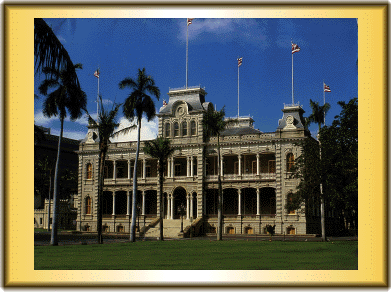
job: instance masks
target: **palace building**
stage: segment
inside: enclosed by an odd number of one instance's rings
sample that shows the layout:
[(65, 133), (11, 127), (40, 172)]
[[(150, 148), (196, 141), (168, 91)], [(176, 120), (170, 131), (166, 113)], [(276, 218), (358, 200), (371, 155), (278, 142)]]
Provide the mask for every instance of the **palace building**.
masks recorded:
[[(296, 189), (299, 180), (291, 177), (291, 168), (302, 151), (297, 143), (310, 137), (308, 130), (304, 128), (303, 117), (304, 110), (298, 104), (284, 105), (282, 117), (276, 124), (276, 131), (265, 133), (253, 127), (254, 120), (250, 117), (239, 117), (238, 123), (226, 129), (220, 136), (221, 158), (221, 168), (217, 169), (217, 137), (205, 140), (202, 123), (203, 116), (209, 108), (213, 110), (213, 104), (205, 100), (206, 93), (204, 87), (169, 89), (169, 101), (162, 106), (158, 114), (159, 124), (158, 135), (169, 138), (175, 151), (169, 159), (165, 169), (163, 202), (159, 202), (158, 187), (157, 161), (142, 152), (144, 142), (141, 142), (139, 160), (135, 162), (136, 148), (137, 141), (110, 143), (105, 165), (104, 193), (102, 199), (104, 232), (129, 232), (131, 215), (133, 176), (134, 166), (137, 162), (138, 189), (137, 200), (138, 209), (137, 224), (147, 237), (156, 228), (159, 205), (163, 203), (165, 235), (178, 234), (181, 212), (185, 234), (192, 225), (195, 235), (203, 233), (215, 233), (217, 228), (217, 173), (221, 173), (223, 193), (223, 234), (266, 234), (266, 225), (276, 225), (275, 230), (276, 234), (309, 234), (311, 229), (303, 207), (295, 211), (288, 212), (285, 208), (289, 193)], [(77, 202), (77, 230), (86, 231), (96, 231), (98, 183), (98, 136), (97, 129), (90, 125), (85, 139), (81, 141), (78, 152), (79, 160), (79, 181)]]

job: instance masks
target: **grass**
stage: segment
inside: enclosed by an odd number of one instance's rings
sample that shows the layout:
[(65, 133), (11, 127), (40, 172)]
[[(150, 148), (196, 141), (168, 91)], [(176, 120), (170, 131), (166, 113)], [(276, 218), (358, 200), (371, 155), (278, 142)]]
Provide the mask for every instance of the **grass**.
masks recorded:
[(83, 245), (47, 246), (35, 246), (35, 270), (41, 270), (163, 270), (275, 270), (347, 270), (358, 269), (358, 262), (357, 253), (358, 241), (315, 242), (246, 241), (242, 240), (232, 241), (186, 240), (182, 241), (168, 241), (160, 242), (156, 241), (128, 243), (120, 243)]

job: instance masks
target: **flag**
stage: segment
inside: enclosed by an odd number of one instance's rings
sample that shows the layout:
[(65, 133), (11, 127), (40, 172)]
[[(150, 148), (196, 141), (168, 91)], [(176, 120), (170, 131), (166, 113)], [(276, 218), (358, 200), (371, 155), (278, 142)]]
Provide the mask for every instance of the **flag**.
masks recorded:
[(167, 104), (166, 100), (163, 99), (163, 106), (166, 106)]
[(188, 27), (191, 23), (192, 25), (192, 20), (195, 18), (187, 18), (187, 25)]
[(94, 76), (98, 78), (99, 78), (99, 75), (100, 73), (98, 68), (94, 73)]
[(330, 87), (325, 84), (324, 85), (324, 92), (331, 92), (330, 88), (328, 88)]
[(291, 43), (292, 45), (292, 54), (296, 52), (299, 52), (300, 50), (300, 48), (297, 44)]
[(237, 59), (238, 61), (238, 67), (240, 67), (242, 63), (242, 57)]

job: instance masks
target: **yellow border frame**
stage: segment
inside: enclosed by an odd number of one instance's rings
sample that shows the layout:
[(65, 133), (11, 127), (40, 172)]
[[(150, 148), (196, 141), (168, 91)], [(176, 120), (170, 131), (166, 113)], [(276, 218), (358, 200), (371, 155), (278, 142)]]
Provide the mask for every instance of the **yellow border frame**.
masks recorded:
[[(4, 285), (9, 286), (70, 286), (74, 285), (103, 286), (164, 286), (187, 285), (191, 280), (192, 286), (339, 286), (387, 286), (388, 259), (387, 246), (388, 241), (387, 184), (387, 135), (388, 117), (387, 113), (388, 73), (387, 75), (388, 8), (387, 4), (373, 5), (245, 5), (241, 4), (234, 6), (226, 2), (207, 10), (208, 4), (185, 6), (175, 5), (121, 5), (117, 6), (99, 5), (78, 6), (66, 4), (60, 6), (48, 5), (4, 5), (5, 59), (5, 187), (5, 229), (4, 240), (5, 248)], [(359, 198), (360, 220), (359, 269), (355, 271), (197, 271), (190, 273), (186, 271), (106, 271), (34, 271), (34, 247), (31, 224), (33, 208), (33, 148), (24, 145), (33, 145), (33, 88), (34, 82), (33, 41), (33, 18), (65, 17), (80, 18), (143, 18), (154, 17), (181, 18), (189, 16), (207, 18), (264, 18), (358, 18), (359, 30), (359, 121)]]

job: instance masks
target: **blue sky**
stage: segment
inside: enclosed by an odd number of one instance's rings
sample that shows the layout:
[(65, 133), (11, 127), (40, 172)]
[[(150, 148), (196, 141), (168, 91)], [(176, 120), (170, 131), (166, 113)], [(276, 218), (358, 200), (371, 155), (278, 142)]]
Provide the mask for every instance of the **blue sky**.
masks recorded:
[[(189, 28), (188, 86), (202, 85), (207, 93), (206, 100), (216, 104), (218, 109), (225, 105), (227, 117), (236, 117), (238, 110), (238, 76), (237, 57), (243, 58), (239, 76), (240, 115), (251, 115), (255, 121), (254, 127), (264, 132), (272, 132), (276, 130), (284, 105), (292, 103), (292, 66), (291, 39), (302, 49), (294, 55), (294, 101), (300, 103), (308, 116), (311, 112), (309, 105), (309, 99), (323, 103), (323, 81), (330, 86), (331, 93), (326, 93), (326, 101), (332, 106), (325, 121), (329, 125), (335, 116), (341, 112), (337, 101), (347, 101), (354, 97), (358, 97), (357, 42), (357, 19), (194, 19)], [(118, 83), (126, 77), (135, 77), (139, 68), (146, 68), (146, 72), (153, 77), (161, 92), (161, 99), (155, 102), (157, 112), (165, 98), (168, 102), (168, 89), (182, 87), (186, 84), (186, 19), (45, 19), (68, 52), (73, 62), (83, 64), (83, 69), (77, 72), (82, 88), (87, 94), (89, 112), (96, 116), (97, 78), (92, 74), (100, 67), (100, 83), (99, 90), (106, 107), (111, 107), (113, 102), (122, 103), (130, 93), (129, 89), (119, 90)], [(42, 103), (45, 97), (41, 96), (34, 102), (35, 124), (51, 128), (52, 134), (58, 135), (60, 131), (60, 123), (57, 117), (47, 118), (42, 115)], [(83, 140), (87, 131), (87, 118), (83, 118), (73, 123), (67, 119), (64, 125), (64, 137)], [(142, 139), (153, 139), (157, 134), (158, 123), (156, 119), (150, 123), (142, 122)], [(127, 141), (136, 139), (136, 130), (127, 136), (114, 141)], [(35, 93), (39, 94), (37, 88), (45, 76), (35, 75)], [(119, 117), (121, 127), (129, 125), (121, 110)], [(317, 126), (310, 126), (311, 134), (316, 134)]]

